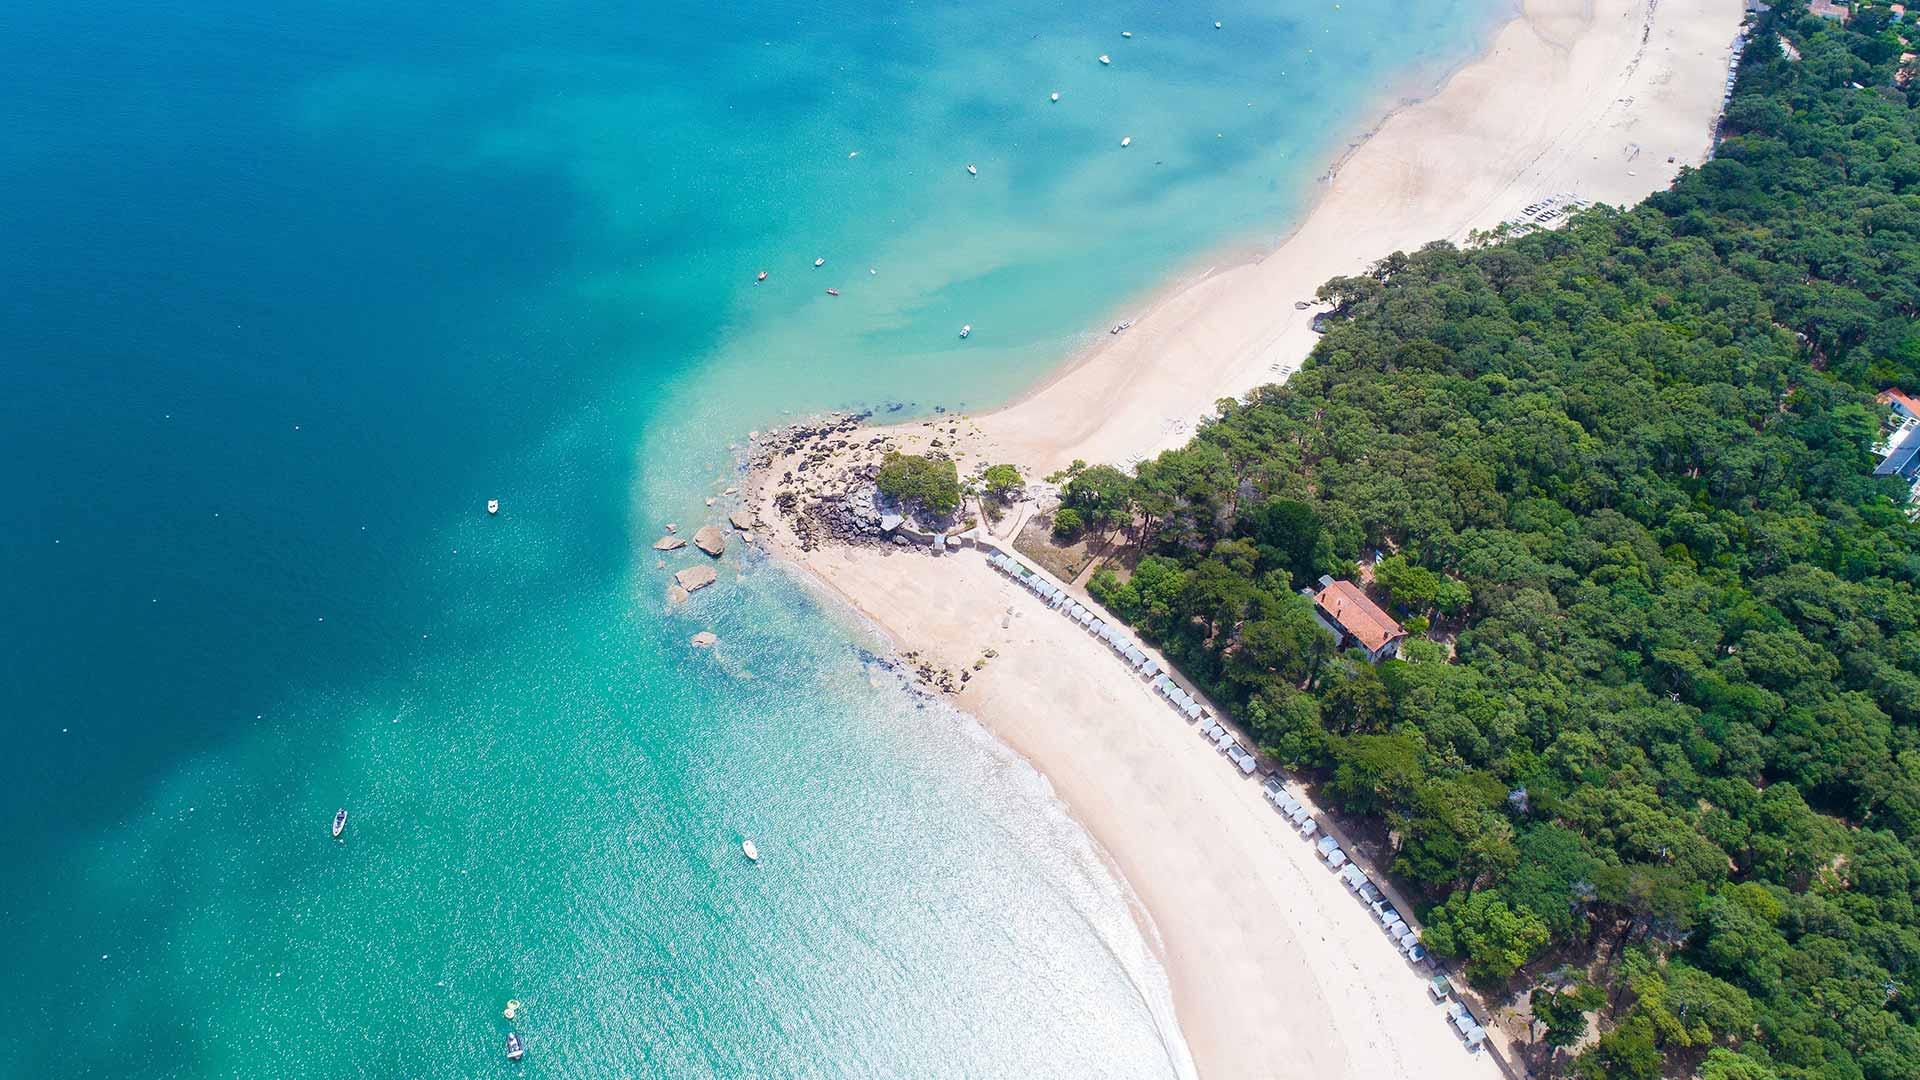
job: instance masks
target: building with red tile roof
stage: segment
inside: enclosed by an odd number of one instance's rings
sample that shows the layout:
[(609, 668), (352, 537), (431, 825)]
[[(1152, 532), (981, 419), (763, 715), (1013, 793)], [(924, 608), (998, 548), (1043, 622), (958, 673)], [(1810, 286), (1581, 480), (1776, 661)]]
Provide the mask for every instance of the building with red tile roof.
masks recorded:
[(1896, 388), (1890, 388), (1881, 392), (1876, 398), (1879, 403), (1891, 407), (1899, 420), (1907, 420), (1920, 419), (1920, 400), (1909, 394)]
[(1404, 629), (1351, 581), (1321, 577), (1321, 589), (1314, 597), (1316, 612), (1340, 640), (1341, 647), (1356, 646), (1365, 650), (1370, 660), (1376, 662), (1397, 655), (1398, 642), (1406, 636)]

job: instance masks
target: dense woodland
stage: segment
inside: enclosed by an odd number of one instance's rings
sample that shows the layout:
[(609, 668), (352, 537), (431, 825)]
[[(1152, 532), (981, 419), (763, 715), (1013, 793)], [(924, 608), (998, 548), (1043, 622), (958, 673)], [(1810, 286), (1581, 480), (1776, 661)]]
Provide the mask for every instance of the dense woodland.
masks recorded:
[[(1920, 1076), (1920, 558), (1903, 483), (1871, 476), (1884, 412), (1872, 395), (1888, 385), (1920, 389), (1920, 93), (1896, 86), (1901, 32), (1920, 41), (1913, 23), (1869, 7), (1843, 26), (1790, 4), (1758, 19), (1715, 159), (1632, 211), (1589, 211), (1563, 230), (1460, 249), (1442, 243), (1385, 259), (1372, 275), (1329, 281), (1330, 329), (1299, 375), (1221, 409), (1188, 446), (1127, 471), (1076, 467), (1064, 499), (1086, 525), (1135, 538), (1137, 563), (1098, 575), (1094, 592), (1238, 716), (1271, 758), (1307, 772), (1329, 802), (1380, 839), (1393, 875), (1423, 902), (1427, 944), (1496, 1000), (1531, 1007), (1534, 1068), (1587, 1077), (1906, 1078)], [(1336, 654), (1299, 590), (1323, 573), (1360, 578), (1413, 632), (1400, 661)]]

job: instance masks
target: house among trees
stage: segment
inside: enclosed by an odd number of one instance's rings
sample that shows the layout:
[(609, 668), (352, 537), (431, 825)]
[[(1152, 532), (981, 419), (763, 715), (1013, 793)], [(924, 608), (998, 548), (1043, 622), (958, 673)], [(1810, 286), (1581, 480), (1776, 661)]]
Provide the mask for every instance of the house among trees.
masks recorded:
[(1316, 616), (1338, 640), (1340, 648), (1357, 647), (1365, 650), (1370, 661), (1376, 662), (1396, 656), (1399, 642), (1406, 636), (1405, 630), (1351, 581), (1322, 576), (1320, 580), (1321, 589), (1314, 597)]
[[(1876, 451), (1883, 458), (1873, 473), (1877, 476), (1897, 476), (1912, 484), (1920, 474), (1920, 401), (1898, 389), (1888, 389), (1879, 394), (1876, 400), (1890, 407), (1888, 430)], [(1920, 497), (1920, 489), (1916, 489), (1916, 497)]]

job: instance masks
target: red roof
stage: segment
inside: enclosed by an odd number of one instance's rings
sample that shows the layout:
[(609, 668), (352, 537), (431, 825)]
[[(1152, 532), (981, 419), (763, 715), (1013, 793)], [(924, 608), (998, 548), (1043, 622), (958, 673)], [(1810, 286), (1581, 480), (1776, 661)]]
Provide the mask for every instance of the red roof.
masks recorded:
[(1891, 405), (1897, 404), (1910, 415), (1920, 417), (1920, 400), (1898, 389), (1890, 388), (1877, 395), (1876, 399), (1880, 404)]
[(1352, 581), (1338, 580), (1325, 588), (1314, 598), (1323, 611), (1371, 652), (1405, 635), (1403, 628), (1372, 601)]

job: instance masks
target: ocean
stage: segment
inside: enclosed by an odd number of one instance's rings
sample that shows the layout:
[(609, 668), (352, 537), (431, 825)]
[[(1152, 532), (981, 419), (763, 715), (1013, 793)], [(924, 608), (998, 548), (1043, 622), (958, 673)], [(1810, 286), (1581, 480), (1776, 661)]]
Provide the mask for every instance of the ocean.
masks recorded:
[[(1225, 0), (1208, 10), (1160, 4), (624, 4), (560, 0), (283, 5), (65, 0), (0, 9), (0, 591), (7, 856), (0, 872), (9, 1039), (0, 1075), (27, 1077), (472, 1077), (499, 1072), (578, 1077), (1160, 1077), (1192, 1074), (1160, 969), (1120, 884), (1034, 771), (951, 708), (910, 692), (859, 623), (735, 544), (715, 586), (670, 609), (666, 573), (704, 557), (649, 549), (664, 524), (718, 519), (746, 432), (841, 407), (904, 417), (1007, 400), (1167, 275), (1204, 267), (1208, 252), (1272, 244), (1312, 197), (1314, 177), (1387, 100), (1468, 57), (1501, 10), (1490, 0), (1351, 0), (1311, 7)], [(524, 1062), (502, 1061), (507, 999), (523, 1001)]]

